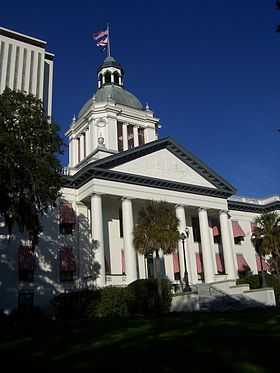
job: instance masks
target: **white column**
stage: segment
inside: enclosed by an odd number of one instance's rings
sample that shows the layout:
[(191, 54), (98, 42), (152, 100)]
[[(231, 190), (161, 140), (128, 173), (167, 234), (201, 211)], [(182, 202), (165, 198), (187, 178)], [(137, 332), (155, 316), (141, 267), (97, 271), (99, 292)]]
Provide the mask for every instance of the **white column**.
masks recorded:
[(87, 157), (90, 153), (91, 152), (90, 141), (90, 132), (89, 127), (88, 127), (85, 133), (86, 135), (85, 134), (86, 140), (86, 152), (85, 156)]
[(198, 213), (199, 217), (200, 232), (201, 238), (201, 243), (203, 262), (204, 275), (204, 279), (205, 283), (210, 283), (214, 281), (214, 268), (213, 261), (212, 250), (209, 231), (209, 227), (207, 210), (203, 208), (200, 208)]
[(133, 128), (134, 136), (134, 147), (138, 147), (139, 145), (138, 130), (138, 126), (134, 126)]
[(189, 236), (187, 240), (187, 249), (189, 253), (190, 261), (191, 276), (191, 280), (190, 280), (192, 284), (197, 284), (198, 282), (197, 266), (196, 261), (196, 257), (194, 239), (193, 233), (192, 220), (191, 215), (189, 211), (187, 211), (186, 219), (188, 231), (189, 231)]
[[(177, 206), (176, 207), (176, 215), (179, 220), (179, 225), (178, 229), (181, 234), (182, 232), (186, 234), (186, 219), (184, 206), (180, 205), (179, 205)], [(180, 267), (180, 271), (181, 279), (184, 280), (185, 269), (184, 256), (184, 252), (182, 240), (179, 240), (178, 245), (179, 257)], [(188, 249), (187, 244), (188, 242), (186, 238), (184, 245), (185, 244), (186, 269), (186, 270), (188, 274), (189, 283), (193, 283), (193, 276), (190, 264), (191, 263), (190, 256), (190, 252)]]
[(127, 150), (128, 148), (128, 144), (127, 129), (127, 124), (125, 123), (123, 123), (123, 150)]
[[(94, 257), (94, 263), (97, 263), (99, 268), (98, 271), (98, 276), (96, 280), (96, 285), (99, 287), (103, 287), (105, 284), (105, 266), (104, 247), (103, 224), (102, 203), (102, 199), (101, 195), (95, 194), (91, 196), (91, 217), (92, 237)], [(96, 275), (96, 273), (93, 274)]]
[(84, 142), (85, 138), (84, 134), (81, 134), (80, 139), (80, 161), (82, 161), (83, 160), (85, 156), (84, 151)]
[(69, 167), (72, 167), (73, 165), (73, 140), (71, 137), (69, 140), (69, 146), (68, 150), (69, 156), (69, 164), (68, 162)]
[(123, 226), (123, 233), (124, 247), (125, 257), (126, 269), (127, 285), (137, 279), (137, 265), (136, 252), (133, 243), (133, 218), (132, 201), (127, 198), (123, 198), (122, 201)]
[(234, 262), (233, 259), (233, 249), (232, 247), (230, 234), (229, 227), (229, 222), (228, 215), (227, 211), (220, 211), (220, 222), (221, 234), (223, 250), (223, 254), (225, 266), (225, 270), (228, 276), (228, 279), (236, 279), (235, 268)]

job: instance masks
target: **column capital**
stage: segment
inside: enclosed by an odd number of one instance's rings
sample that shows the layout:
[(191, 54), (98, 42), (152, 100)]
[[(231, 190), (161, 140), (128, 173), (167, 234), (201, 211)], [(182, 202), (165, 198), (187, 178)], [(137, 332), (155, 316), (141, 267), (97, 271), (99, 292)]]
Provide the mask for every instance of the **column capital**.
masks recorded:
[(98, 197), (102, 197), (103, 194), (99, 192), (95, 192), (91, 194), (91, 197), (98, 196)]
[(229, 219), (230, 217), (230, 215), (228, 210), (225, 210), (221, 209), (223, 210), (219, 210), (219, 214), (221, 217), (222, 214), (226, 214)]
[(121, 198), (121, 202), (122, 201), (128, 200), (131, 201), (135, 198), (124, 196), (122, 196)]
[(185, 208), (185, 205), (181, 204), (175, 204), (175, 208), (177, 209), (178, 208)]
[(204, 211), (207, 212), (208, 210), (208, 208), (204, 207), (199, 207), (198, 210), (200, 212)]

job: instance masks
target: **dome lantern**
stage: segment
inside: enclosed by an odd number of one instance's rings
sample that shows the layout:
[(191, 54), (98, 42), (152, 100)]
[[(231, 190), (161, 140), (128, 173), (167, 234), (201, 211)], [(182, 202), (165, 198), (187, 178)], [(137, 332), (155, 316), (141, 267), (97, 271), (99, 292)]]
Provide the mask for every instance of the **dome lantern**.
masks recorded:
[(102, 65), (98, 68), (98, 88), (102, 88), (106, 85), (111, 84), (119, 86), (123, 86), (123, 78), (124, 72), (122, 67), (113, 57), (109, 56), (107, 56)]

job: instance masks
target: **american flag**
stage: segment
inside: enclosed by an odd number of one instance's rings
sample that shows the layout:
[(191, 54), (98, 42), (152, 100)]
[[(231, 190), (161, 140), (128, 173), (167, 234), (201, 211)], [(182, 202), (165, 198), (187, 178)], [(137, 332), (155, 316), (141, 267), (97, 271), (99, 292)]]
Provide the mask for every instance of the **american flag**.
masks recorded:
[(100, 31), (93, 33), (93, 37), (96, 42), (96, 45), (101, 47), (104, 48), (107, 46), (109, 41), (108, 36), (108, 29), (107, 29), (103, 31)]

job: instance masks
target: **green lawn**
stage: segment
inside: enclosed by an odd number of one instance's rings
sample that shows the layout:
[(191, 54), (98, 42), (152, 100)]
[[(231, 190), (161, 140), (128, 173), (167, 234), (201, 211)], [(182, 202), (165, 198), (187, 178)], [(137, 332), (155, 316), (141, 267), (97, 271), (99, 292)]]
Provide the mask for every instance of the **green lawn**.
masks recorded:
[(212, 371), (235, 372), (260, 372), (279, 371), (273, 365), (278, 363), (278, 353), (280, 339), (276, 338), (280, 336), (280, 311), (245, 311), (236, 313), (193, 313), (172, 315), (156, 319), (121, 320), (117, 321), (73, 321), (65, 323), (50, 321), (44, 321), (13, 325), (8, 325), (6, 321), (0, 324), (1, 328), (0, 350), (2, 366), (5, 361), (9, 362), (11, 368), (14, 363), (30, 366), (32, 360), (32, 367), (51, 370), (65, 368), (95, 368), (103, 371), (122, 372), (145, 372), (151, 370), (158, 372)]

